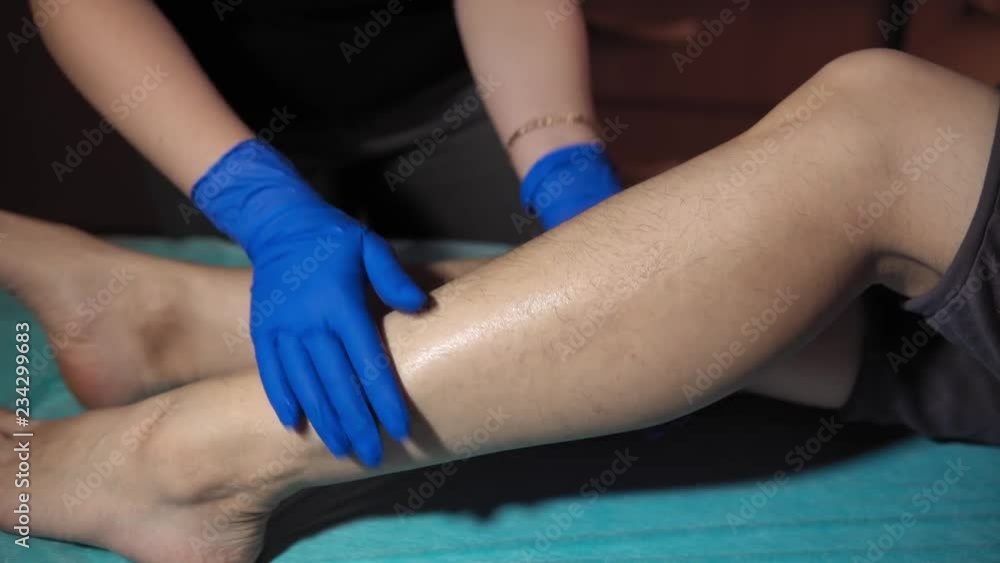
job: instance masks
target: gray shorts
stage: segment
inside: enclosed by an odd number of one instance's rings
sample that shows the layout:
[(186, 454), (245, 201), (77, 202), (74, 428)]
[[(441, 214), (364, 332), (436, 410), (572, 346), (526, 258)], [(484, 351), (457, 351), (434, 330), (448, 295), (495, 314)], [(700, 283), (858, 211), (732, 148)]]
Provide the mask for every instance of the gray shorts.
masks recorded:
[(936, 287), (923, 296), (908, 300), (884, 288), (872, 288), (863, 297), (866, 320), (864, 361), (853, 391), (843, 410), (844, 419), (889, 424), (901, 424), (933, 438), (1000, 444), (1000, 122), (1000, 116), (978, 208), (953, 262)]

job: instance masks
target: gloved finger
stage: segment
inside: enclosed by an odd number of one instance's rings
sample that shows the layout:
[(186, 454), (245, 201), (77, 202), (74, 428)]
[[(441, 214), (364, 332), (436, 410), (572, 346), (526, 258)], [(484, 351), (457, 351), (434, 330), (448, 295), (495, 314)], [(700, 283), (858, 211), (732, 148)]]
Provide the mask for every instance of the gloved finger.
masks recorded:
[(254, 334), (253, 342), (256, 360), (262, 383), (267, 397), (282, 424), (287, 427), (297, 428), (301, 421), (301, 411), (295, 395), (289, 384), (283, 367), (277, 354), (276, 343), (270, 334)]
[(368, 277), (374, 289), (382, 301), (392, 308), (407, 312), (415, 312), (422, 308), (427, 302), (427, 296), (403, 269), (391, 247), (382, 237), (370, 232), (366, 232), (363, 239), (363, 259)]
[(295, 336), (279, 334), (277, 340), (279, 354), (290, 384), (307, 418), (324, 443), (337, 456), (346, 455), (349, 451), (349, 441), (343, 432), (336, 414), (329, 401), (307, 351)]
[(394, 439), (403, 440), (409, 433), (409, 421), (396, 376), (378, 333), (363, 303), (353, 303), (345, 313), (336, 329), (368, 400), (382, 424)]
[(359, 458), (366, 464), (373, 467), (380, 463), (382, 456), (382, 447), (378, 429), (358, 386), (354, 371), (340, 341), (333, 334), (316, 334), (305, 338), (305, 346), (310, 355), (328, 396), (336, 410), (341, 426)]

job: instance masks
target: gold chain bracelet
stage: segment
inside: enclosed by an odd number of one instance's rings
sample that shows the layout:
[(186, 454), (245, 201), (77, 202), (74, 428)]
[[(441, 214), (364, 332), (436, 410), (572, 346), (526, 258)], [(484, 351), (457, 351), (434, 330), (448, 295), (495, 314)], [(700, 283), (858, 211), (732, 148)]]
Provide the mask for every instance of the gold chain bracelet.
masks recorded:
[(577, 123), (583, 123), (593, 128), (593, 121), (584, 114), (576, 112), (569, 112), (564, 114), (550, 114), (540, 117), (532, 119), (518, 129), (511, 135), (506, 144), (508, 149), (521, 137), (535, 130), (552, 126)]

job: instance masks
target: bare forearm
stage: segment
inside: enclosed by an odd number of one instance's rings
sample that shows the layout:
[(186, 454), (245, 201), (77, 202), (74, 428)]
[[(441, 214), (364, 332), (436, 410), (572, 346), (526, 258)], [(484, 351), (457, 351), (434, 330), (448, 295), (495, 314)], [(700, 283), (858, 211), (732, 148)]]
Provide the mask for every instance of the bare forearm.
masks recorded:
[[(501, 84), (485, 99), (486, 108), (503, 142), (529, 120), (549, 114), (577, 112), (593, 118), (594, 112), (590, 89), (586, 34), (582, 10), (576, 9), (566, 17), (561, 15), (558, 0), (510, 0), (503, 2), (484, 2), (480, 0), (455, 0), (456, 14), (467, 58), (475, 74), (482, 77), (489, 76)], [(520, 139), (510, 148), (510, 157), (521, 178), (542, 155), (556, 148), (593, 139), (593, 133), (588, 125), (577, 123), (536, 130)], [(546, 14), (559, 14), (556, 20)]]
[(224, 152), (239, 141), (252, 137), (252, 133), (230, 109), (202, 71), (184, 43), (163, 15), (149, 0), (90, 0), (67, 3), (42, 31), (43, 38), (54, 59), (85, 98), (145, 156), (188, 195), (194, 183)]

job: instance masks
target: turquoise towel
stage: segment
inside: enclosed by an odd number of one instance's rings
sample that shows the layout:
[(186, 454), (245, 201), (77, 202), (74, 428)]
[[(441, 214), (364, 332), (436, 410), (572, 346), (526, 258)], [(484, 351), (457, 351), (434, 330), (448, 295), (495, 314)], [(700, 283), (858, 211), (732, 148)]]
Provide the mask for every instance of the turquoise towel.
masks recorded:
[[(1000, 562), (1000, 449), (960, 444), (940, 444), (862, 425), (844, 427), (827, 442), (817, 441), (821, 427), (840, 424), (829, 413), (750, 398), (732, 398), (677, 423), (651, 430), (459, 461), (444, 478), (433, 468), (309, 491), (282, 505), (269, 528), (265, 556), (284, 563), (343, 561), (616, 561), (623, 560), (713, 562)], [(13, 546), (14, 536), (0, 534), (0, 554), (5, 562), (112, 562), (124, 559), (98, 549), (32, 538), (30, 551)], [(198, 239), (178, 242), (131, 240), (127, 245), (146, 252), (216, 264), (243, 265), (246, 258), (229, 243)], [(35, 367), (31, 388), (32, 416), (51, 418), (72, 415), (81, 409), (64, 388), (53, 365)], [(3, 406), (13, 407), (14, 322), (31, 321), (36, 339), (41, 326), (8, 295), (0, 295), (0, 337), (10, 343), (0, 355), (0, 364), (9, 366), (10, 378), (0, 389)], [(499, 247), (403, 244), (402, 253), (422, 259), (496, 254)]]

